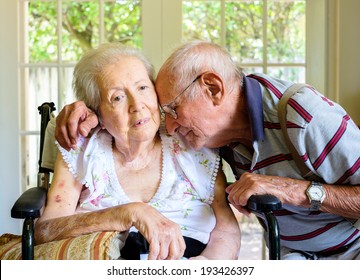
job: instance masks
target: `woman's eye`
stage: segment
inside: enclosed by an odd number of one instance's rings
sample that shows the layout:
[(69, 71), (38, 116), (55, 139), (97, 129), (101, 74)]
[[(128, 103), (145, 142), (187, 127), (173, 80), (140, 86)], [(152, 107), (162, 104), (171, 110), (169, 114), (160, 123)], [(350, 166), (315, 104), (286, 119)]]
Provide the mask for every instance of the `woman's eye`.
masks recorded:
[(140, 86), (140, 90), (142, 91), (148, 88), (148, 86)]
[(117, 102), (122, 100), (124, 97), (120, 95), (117, 96), (116, 95), (113, 99), (113, 102)]

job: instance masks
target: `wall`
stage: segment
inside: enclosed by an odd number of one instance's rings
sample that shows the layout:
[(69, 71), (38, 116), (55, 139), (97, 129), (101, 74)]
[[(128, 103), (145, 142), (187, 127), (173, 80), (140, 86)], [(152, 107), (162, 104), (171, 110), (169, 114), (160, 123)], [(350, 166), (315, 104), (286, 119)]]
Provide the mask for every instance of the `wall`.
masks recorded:
[(342, 105), (358, 125), (360, 125), (360, 55), (359, 51), (360, 41), (360, 33), (358, 29), (360, 25), (360, 18), (358, 14), (360, 10), (360, 1), (356, 0), (329, 0), (329, 19), (328, 40), (329, 44), (328, 49), (328, 87), (329, 97)]
[(0, 142), (0, 214), (0, 234), (6, 232), (19, 233), (20, 229), (20, 220), (10, 219), (10, 210), (13, 203), (20, 194), (19, 140), (18, 97), (17, 70), (17, 21), (15, 20), (17, 16), (17, 1), (0, 0), (0, 89), (0, 129), (1, 133)]
[(340, 32), (339, 41), (339, 95), (339, 103), (343, 105), (348, 111), (355, 121), (356, 123), (360, 125), (360, 52), (359, 54), (360, 46), (360, 34), (359, 30), (360, 22), (359, 17), (360, 5), (360, 1), (356, 1), (342, 0), (341, 6), (339, 8), (339, 28)]

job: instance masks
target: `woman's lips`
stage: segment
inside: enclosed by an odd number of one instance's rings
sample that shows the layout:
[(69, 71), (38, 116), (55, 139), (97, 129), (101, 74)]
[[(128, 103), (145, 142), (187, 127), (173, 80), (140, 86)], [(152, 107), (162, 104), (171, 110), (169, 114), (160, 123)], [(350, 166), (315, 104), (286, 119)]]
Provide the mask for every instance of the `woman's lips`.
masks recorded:
[(138, 120), (134, 123), (135, 128), (136, 127), (139, 127), (144, 125), (148, 123), (150, 119), (151, 118), (143, 118)]

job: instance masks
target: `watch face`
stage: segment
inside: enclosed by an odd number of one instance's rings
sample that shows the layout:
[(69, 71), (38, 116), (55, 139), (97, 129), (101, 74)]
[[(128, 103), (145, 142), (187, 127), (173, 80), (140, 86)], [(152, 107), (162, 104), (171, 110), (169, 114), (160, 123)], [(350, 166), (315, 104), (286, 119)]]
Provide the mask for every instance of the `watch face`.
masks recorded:
[(319, 200), (320, 200), (323, 194), (323, 191), (318, 187), (314, 186), (309, 189), (309, 194), (311, 195), (312, 199)]

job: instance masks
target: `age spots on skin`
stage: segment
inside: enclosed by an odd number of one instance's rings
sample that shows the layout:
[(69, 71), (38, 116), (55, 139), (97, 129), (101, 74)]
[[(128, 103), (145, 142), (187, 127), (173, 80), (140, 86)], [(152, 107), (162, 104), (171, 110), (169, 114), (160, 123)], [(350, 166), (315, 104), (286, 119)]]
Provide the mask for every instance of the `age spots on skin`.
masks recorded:
[(56, 195), (55, 200), (56, 204), (57, 203), (61, 202), (61, 196), (60, 195)]
[(59, 187), (62, 188), (64, 188), (65, 184), (64, 181), (60, 181), (59, 183)]

